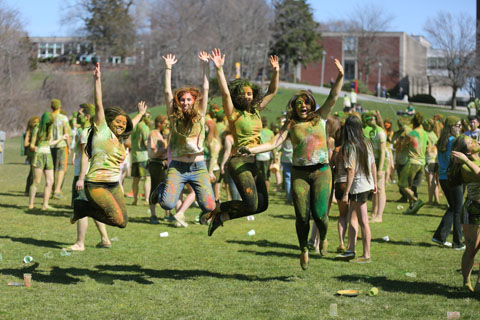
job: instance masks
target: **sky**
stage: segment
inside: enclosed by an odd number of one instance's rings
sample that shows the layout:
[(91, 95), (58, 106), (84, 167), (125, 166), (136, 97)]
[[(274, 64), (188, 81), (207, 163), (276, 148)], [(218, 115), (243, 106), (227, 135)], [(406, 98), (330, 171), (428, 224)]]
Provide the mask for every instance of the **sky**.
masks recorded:
[[(314, 12), (315, 19), (319, 22), (335, 19), (343, 19), (348, 18), (356, 5), (370, 4), (383, 8), (387, 14), (393, 17), (391, 23), (392, 29), (387, 31), (396, 31), (419, 35), (425, 34), (423, 27), (428, 17), (433, 17), (438, 11), (444, 11), (456, 14), (469, 14), (474, 17), (476, 10), (476, 0), (470, 0), (360, 0), (307, 0)], [(26, 30), (30, 36), (66, 36), (71, 34), (72, 28), (61, 24), (62, 8), (65, 8), (65, 0), (0, 0), (2, 2), (8, 6), (15, 8), (19, 11)]]

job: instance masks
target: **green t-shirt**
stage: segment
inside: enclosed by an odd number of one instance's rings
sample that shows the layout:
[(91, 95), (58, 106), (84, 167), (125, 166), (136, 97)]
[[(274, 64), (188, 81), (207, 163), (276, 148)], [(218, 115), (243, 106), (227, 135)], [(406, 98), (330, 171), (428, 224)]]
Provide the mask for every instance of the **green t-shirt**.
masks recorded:
[(146, 124), (141, 120), (135, 127), (131, 135), (132, 148), (131, 151), (131, 163), (143, 162), (148, 161), (148, 149), (147, 149), (150, 130)]
[(387, 137), (385, 132), (381, 127), (377, 126), (374, 128), (368, 127), (372, 129), (368, 133), (372, 145), (375, 159), (377, 167), (378, 167), (380, 160), (380, 147), (382, 143), (385, 143), (385, 157), (384, 161), (383, 168), (376, 168), (380, 171), (385, 171), (388, 167), (388, 153), (386, 149), (386, 145)]
[(425, 157), (428, 139), (428, 135), (423, 129), (419, 127), (414, 129), (407, 134), (410, 140), (408, 151), (408, 163), (412, 164), (416, 164), (424, 166), (425, 164)]
[(258, 109), (253, 113), (236, 109), (234, 109), (233, 114), (228, 118), (229, 124), (234, 140), (234, 145), (232, 149), (232, 154), (234, 154), (239, 148), (244, 146), (248, 147), (252, 147), (260, 144), (260, 133), (263, 126), (262, 125), (261, 119)]
[(428, 140), (427, 141), (426, 158), (426, 162), (427, 164), (432, 163), (436, 163), (437, 161), (437, 149), (436, 144), (438, 140), (438, 139), (437, 135), (432, 131), (431, 131), (427, 133)]
[(185, 123), (182, 119), (175, 120), (171, 118), (171, 136), (169, 145), (169, 149), (173, 158), (204, 152), (205, 128), (205, 117), (200, 117), (197, 121)]
[(32, 134), (32, 138), (35, 137), (35, 145), (37, 148), (36, 153), (49, 154), (51, 153), (50, 146), (50, 140), (47, 139), (48, 135), (40, 141), (38, 134), (39, 128), (39, 126), (37, 126), (33, 129)]
[(98, 126), (95, 123), (95, 129), (92, 144), (92, 154), (90, 160), (90, 167), (86, 177), (86, 181), (97, 182), (119, 182), (120, 174), (120, 164), (126, 159), (126, 152), (124, 146), (110, 129), (105, 120)]

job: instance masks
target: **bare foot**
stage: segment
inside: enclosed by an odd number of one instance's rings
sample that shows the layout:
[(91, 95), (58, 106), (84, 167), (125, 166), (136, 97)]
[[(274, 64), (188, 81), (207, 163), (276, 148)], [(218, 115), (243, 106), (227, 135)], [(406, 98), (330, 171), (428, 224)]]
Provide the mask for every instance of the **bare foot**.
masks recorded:
[(34, 205), (29, 205), (28, 208), (30, 210), (34, 209)]
[(42, 209), (42, 211), (50, 211), (55, 209), (49, 206), (43, 206)]
[(83, 251), (85, 250), (84, 245), (81, 245), (77, 243), (73, 245), (65, 249), (68, 249), (66, 250), (77, 251)]

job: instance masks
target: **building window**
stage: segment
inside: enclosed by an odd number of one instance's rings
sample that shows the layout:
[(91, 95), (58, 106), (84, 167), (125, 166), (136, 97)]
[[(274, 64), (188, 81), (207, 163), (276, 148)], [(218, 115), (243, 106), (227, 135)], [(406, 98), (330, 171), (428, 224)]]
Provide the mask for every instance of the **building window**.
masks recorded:
[(54, 50), (54, 44), (48, 44), (47, 47), (47, 55), (49, 56), (53, 56)]
[(39, 46), (39, 52), (41, 56), (42, 54), (42, 56), (46, 54), (46, 44), (44, 43), (40, 43)]
[(343, 47), (344, 53), (348, 55), (348, 54), (352, 55), (355, 54), (356, 50), (356, 38), (351, 36), (349, 36), (344, 38), (344, 45)]
[(62, 44), (60, 43), (56, 43), (55, 48), (55, 55), (57, 56), (62, 54)]
[(351, 80), (355, 79), (355, 60), (345, 60), (344, 63), (344, 79), (347, 80)]

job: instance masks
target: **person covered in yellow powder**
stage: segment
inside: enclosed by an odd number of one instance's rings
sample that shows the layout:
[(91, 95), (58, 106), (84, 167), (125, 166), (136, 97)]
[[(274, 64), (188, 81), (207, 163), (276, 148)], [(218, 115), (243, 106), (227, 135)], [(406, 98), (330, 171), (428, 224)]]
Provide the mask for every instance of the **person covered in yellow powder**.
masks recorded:
[(283, 127), (271, 142), (258, 146), (245, 146), (238, 151), (243, 154), (255, 154), (272, 150), (280, 145), (289, 137), (292, 143), (293, 150), (292, 163), (292, 183), (293, 201), (296, 218), (296, 230), (301, 252), (300, 263), (302, 269), (306, 270), (309, 264), (308, 237), (310, 226), (310, 218), (312, 214), (320, 236), (320, 253), (326, 256), (328, 243), (326, 238), (328, 227), (328, 210), (329, 198), (331, 193), (332, 175), (329, 163), (329, 154), (327, 142), (326, 126), (327, 118), (335, 104), (342, 87), (344, 74), (343, 67), (337, 59), (333, 61), (338, 71), (338, 75), (327, 99), (320, 108), (316, 110), (316, 100), (309, 91), (301, 91), (290, 99), (287, 108), (287, 118)]
[[(170, 53), (163, 57), (166, 66), (165, 75), (165, 96), (167, 109), (171, 130), (170, 134), (169, 151), (171, 158), (166, 176), (166, 182), (161, 184), (151, 193), (150, 204), (158, 203), (166, 210), (174, 209), (186, 183), (189, 184), (193, 189), (202, 212), (212, 212), (216, 206), (214, 194), (204, 156), (205, 126), (205, 117), (207, 110), (209, 85), (207, 73), (208, 69), (208, 53), (200, 52), (198, 56), (203, 66), (203, 81), (202, 90), (192, 87), (179, 88), (172, 93), (171, 82), (171, 74), (173, 65), (177, 63), (176, 57)], [(186, 225), (178, 213), (174, 216), (180, 224)]]
[(45, 112), (42, 116), (39, 125), (33, 129), (32, 136), (29, 149), (34, 152), (32, 165), (33, 169), (33, 181), (30, 187), (29, 194), (29, 209), (34, 209), (34, 201), (38, 186), (41, 182), (42, 172), (45, 176), (45, 183), (44, 198), (42, 210), (47, 210), (51, 208), (48, 205), (54, 178), (53, 169), (54, 171), (53, 161), (51, 151), (51, 146), (57, 144), (62, 140), (67, 140), (69, 136), (65, 134), (57, 139), (53, 139), (53, 121), (54, 119), (51, 112)]
[[(280, 67), (277, 56), (271, 56), (270, 61), (273, 71), (272, 79), (265, 97), (261, 94), (261, 89), (245, 79), (235, 79), (228, 85), (223, 69), (225, 57), (218, 48), (211, 52), (210, 58), (215, 65), (222, 98), (223, 108), (229, 123), (230, 130), (234, 139), (234, 144), (231, 158), (228, 164), (228, 170), (243, 200), (234, 200), (221, 203), (214, 212), (208, 230), (208, 236), (212, 235), (214, 231), (226, 221), (264, 212), (268, 207), (268, 194), (266, 184), (255, 163), (255, 155), (244, 157), (236, 153), (240, 147), (252, 147), (260, 144), (262, 125), (260, 113), (276, 95), (278, 88)], [(200, 220), (208, 220), (209, 216), (203, 215)]]
[(138, 114), (132, 119), (119, 107), (103, 108), (100, 64), (97, 62), (94, 72), (95, 94), (95, 113), (92, 126), (89, 133), (85, 151), (90, 160), (90, 167), (84, 181), (79, 177), (77, 184), (77, 190), (85, 189), (87, 201), (80, 199), (74, 200), (74, 211), (70, 220), (72, 224), (84, 217), (89, 216), (108, 225), (116, 226), (122, 228), (126, 227), (128, 220), (123, 192), (119, 184), (120, 174), (120, 165), (124, 160), (126, 156), (125, 148), (122, 142), (128, 137), (135, 126), (146, 112), (145, 102), (141, 101), (138, 105)]

